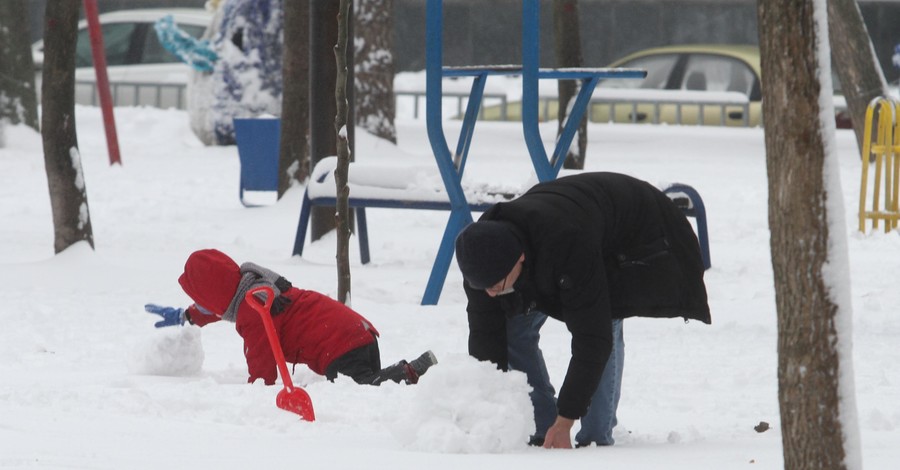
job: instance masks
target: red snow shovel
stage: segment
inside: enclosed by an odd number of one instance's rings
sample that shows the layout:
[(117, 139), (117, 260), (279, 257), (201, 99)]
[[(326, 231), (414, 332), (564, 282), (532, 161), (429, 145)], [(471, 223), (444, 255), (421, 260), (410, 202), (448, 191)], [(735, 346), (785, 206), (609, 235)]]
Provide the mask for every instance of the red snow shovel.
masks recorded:
[[(281, 409), (298, 414), (304, 420), (311, 422), (315, 421), (315, 415), (310, 396), (305, 390), (294, 386), (286, 364), (283, 352), (272, 321), (270, 309), (274, 299), (274, 291), (268, 287), (259, 287), (249, 291), (244, 298), (260, 315), (275, 359), (283, 382), (284, 387), (278, 394), (276, 398), (276, 405)], [(265, 294), (265, 300), (264, 304), (254, 295), (260, 293)]]

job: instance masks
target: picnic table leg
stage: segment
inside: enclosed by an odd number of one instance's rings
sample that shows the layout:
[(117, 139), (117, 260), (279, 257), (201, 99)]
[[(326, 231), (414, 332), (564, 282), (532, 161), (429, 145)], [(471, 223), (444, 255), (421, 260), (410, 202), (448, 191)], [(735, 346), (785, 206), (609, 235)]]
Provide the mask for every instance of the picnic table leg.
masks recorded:
[(484, 73), (475, 77), (470, 94), (466, 112), (463, 121), (454, 158), (454, 163), (460, 178), (463, 174), (467, 157), (479, 111), (488, 74)]
[(370, 256), (366, 214), (364, 207), (355, 207), (357, 223), (357, 235), (359, 239), (361, 263), (365, 265), (370, 262)]
[(293, 249), (292, 256), (302, 256), (306, 234), (309, 222), (311, 209), (311, 203), (307, 192), (304, 192), (304, 196), (301, 208), (301, 211), (299, 220)]
[(471, 213), (467, 210), (452, 210), (451, 215), (445, 230), (438, 253), (431, 272), (422, 301), (422, 305), (437, 305), (454, 253), (456, 237), (461, 230), (472, 221)]
[(524, 139), (539, 181), (543, 182), (555, 179), (555, 175), (549, 161), (540, 133), (538, 71), (539, 73), (539, 40), (540, 6), (539, 0), (524, 0), (522, 14), (522, 88), (521, 113)]
[(597, 77), (581, 80), (581, 84), (579, 92), (569, 114), (566, 118), (566, 122), (560, 135), (550, 162), (553, 179), (557, 176), (560, 169), (562, 168), (569, 149), (590, 101), (592, 93), (599, 81)]

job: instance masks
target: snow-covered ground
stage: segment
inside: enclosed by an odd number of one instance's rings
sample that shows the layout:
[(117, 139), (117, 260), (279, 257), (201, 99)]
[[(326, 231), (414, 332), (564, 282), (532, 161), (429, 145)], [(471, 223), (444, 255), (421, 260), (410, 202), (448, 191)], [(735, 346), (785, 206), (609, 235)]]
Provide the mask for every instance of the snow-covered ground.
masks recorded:
[[(415, 386), (362, 387), (343, 377), (332, 384), (301, 366), (293, 371), (293, 381), (306, 387), (316, 408), (317, 422), (306, 423), (274, 406), (278, 388), (247, 384), (241, 341), (230, 324), (154, 330), (156, 318), (142, 311), (146, 302), (183, 306), (189, 302), (176, 280), (190, 251), (217, 247), (240, 262), (251, 260), (280, 272), (299, 286), (335, 295), (334, 235), (308, 245), (302, 258), (290, 256), (304, 188), (295, 187), (276, 205), (245, 209), (238, 200), (239, 167), (236, 147), (205, 147), (191, 134), (185, 112), (121, 107), (116, 110), (123, 165), (110, 168), (98, 108), (78, 107), (77, 126), (97, 250), (80, 244), (54, 257), (52, 223), (40, 136), (21, 126), (7, 127), (6, 148), (0, 148), (0, 378), (0, 468), (156, 469), (160, 468), (457, 469), (603, 468), (610, 469), (782, 468), (776, 373), (776, 318), (768, 239), (766, 170), (762, 130), (663, 126), (591, 125), (587, 168), (627, 173), (662, 186), (676, 181), (693, 185), (702, 195), (708, 209), (713, 267), (706, 276), (714, 324), (633, 318), (625, 322), (626, 362), (616, 447), (560, 451), (526, 447), (532, 416), (522, 374), (502, 374), (467, 357), (465, 303), (458, 270), (452, 266), (438, 306), (419, 305), (447, 218), (447, 212), (372, 209), (368, 214), (373, 263), (360, 266), (357, 245), (352, 245), (353, 305), (379, 328), (384, 363), (434, 350), (441, 362)], [(856, 385), (864, 465), (871, 469), (893, 469), (900, 459), (900, 236), (875, 232), (865, 235), (856, 232), (860, 165), (851, 131), (837, 133), (851, 264)], [(482, 122), (476, 129), (467, 171), (470, 179), (524, 185), (532, 176), (519, 124)], [(359, 161), (398, 161), (433, 164), (423, 121), (398, 120), (399, 148), (356, 132)], [(546, 326), (542, 343), (554, 383), (560, 385), (568, 359), (568, 334), (552, 319)], [(545, 142), (553, 142), (554, 122), (543, 127)], [(772, 426), (766, 433), (753, 430), (763, 420)]]

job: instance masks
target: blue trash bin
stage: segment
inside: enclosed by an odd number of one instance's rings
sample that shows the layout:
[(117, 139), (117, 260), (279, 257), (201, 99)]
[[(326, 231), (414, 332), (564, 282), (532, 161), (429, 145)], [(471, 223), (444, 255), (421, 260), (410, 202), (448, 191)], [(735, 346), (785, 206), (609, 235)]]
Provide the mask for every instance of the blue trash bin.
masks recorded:
[(257, 205), (245, 201), (244, 191), (270, 192), (278, 190), (278, 172), (280, 137), (280, 118), (236, 118), (233, 120), (240, 163), (240, 190), (239, 195), (242, 203), (247, 207)]

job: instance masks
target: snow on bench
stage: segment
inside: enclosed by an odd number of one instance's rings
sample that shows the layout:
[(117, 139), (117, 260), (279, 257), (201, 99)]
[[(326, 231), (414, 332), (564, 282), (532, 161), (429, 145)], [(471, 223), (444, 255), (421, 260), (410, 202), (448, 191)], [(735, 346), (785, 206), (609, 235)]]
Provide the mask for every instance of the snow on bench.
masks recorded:
[[(451, 204), (436, 166), (418, 165), (407, 165), (352, 162), (348, 169), (349, 206), (357, 209), (356, 213), (361, 262), (366, 265), (370, 260), (367, 224), (365, 208), (425, 209), (430, 210), (451, 210)], [(302, 255), (312, 206), (336, 206), (336, 187), (333, 174), (337, 164), (337, 157), (326, 157), (315, 165), (305, 192), (293, 251), (293, 255)], [(463, 178), (462, 185), (468, 205), (472, 211), (485, 211), (496, 203), (510, 201), (536, 184), (536, 179), (530, 180), (519, 186), (492, 184)], [(691, 186), (675, 183), (663, 190), (687, 216), (695, 218), (697, 223), (697, 232), (704, 264), (707, 269), (711, 266), (709, 252), (705, 208), (701, 197)], [(559, 177), (577, 174), (579, 170), (561, 170)]]
[[(348, 184), (350, 190), (349, 201), (351, 207), (404, 208), (446, 210), (450, 210), (450, 201), (437, 167), (433, 165), (387, 165), (376, 163), (353, 162), (349, 165)], [(463, 177), (462, 185), (467, 201), (472, 209), (482, 211), (494, 204), (510, 200), (527, 190), (535, 182), (529, 181), (523, 186), (500, 185), (474, 181)], [(333, 176), (337, 163), (337, 156), (323, 158), (314, 168), (311, 174), (304, 203), (308, 200), (311, 205), (334, 205), (336, 189)]]
[[(357, 233), (359, 241), (361, 262), (366, 265), (370, 260), (367, 224), (365, 212), (366, 207), (377, 208), (451, 210), (450, 200), (436, 166), (352, 162), (348, 168), (349, 206), (356, 209)], [(337, 164), (337, 156), (321, 159), (313, 169), (305, 192), (292, 255), (302, 255), (312, 206), (336, 206), (336, 187), (333, 174)], [(537, 181), (529, 181), (518, 187), (476, 182), (463, 177), (462, 185), (469, 208), (474, 211), (484, 211), (496, 203), (511, 200), (532, 186)]]

